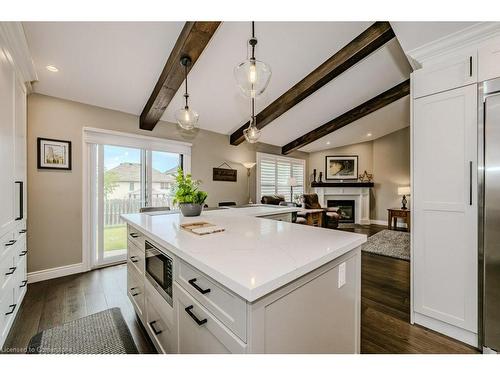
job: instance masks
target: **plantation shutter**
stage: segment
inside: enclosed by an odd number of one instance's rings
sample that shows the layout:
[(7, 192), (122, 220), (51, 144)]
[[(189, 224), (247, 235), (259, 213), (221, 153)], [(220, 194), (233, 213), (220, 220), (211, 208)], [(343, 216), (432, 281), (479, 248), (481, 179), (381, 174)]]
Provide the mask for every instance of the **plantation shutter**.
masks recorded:
[(276, 194), (284, 196), (286, 201), (291, 201), (290, 188), (288, 179), (292, 176), (296, 178), (298, 186), (293, 187), (293, 195), (292, 200), (304, 193), (305, 189), (305, 161), (301, 159), (289, 158), (271, 154), (257, 153), (257, 201), (260, 202), (262, 196)]

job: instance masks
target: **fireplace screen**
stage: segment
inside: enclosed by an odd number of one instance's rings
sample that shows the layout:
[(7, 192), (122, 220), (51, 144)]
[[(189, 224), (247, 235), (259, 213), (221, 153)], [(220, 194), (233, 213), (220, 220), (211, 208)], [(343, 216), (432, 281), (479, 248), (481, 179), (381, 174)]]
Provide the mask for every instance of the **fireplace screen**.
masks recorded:
[(327, 207), (337, 207), (340, 218), (339, 223), (355, 223), (355, 200), (327, 200)]

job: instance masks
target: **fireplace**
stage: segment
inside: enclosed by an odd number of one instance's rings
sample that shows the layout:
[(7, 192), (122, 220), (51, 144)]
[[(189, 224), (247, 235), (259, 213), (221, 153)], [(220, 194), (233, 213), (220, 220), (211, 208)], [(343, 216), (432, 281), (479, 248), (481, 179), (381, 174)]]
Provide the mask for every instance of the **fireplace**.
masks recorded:
[(340, 216), (339, 223), (355, 223), (355, 200), (327, 200), (327, 207), (337, 207), (339, 208), (338, 212)]

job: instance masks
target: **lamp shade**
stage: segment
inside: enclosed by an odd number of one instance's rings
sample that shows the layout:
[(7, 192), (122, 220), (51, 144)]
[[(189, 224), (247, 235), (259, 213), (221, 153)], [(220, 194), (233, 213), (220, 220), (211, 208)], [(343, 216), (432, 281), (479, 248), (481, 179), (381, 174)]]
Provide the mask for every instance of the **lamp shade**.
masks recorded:
[(294, 177), (289, 177), (287, 181), (287, 184), (292, 187), (295, 186), (297, 186), (297, 179)]
[(398, 195), (410, 195), (411, 191), (409, 186), (406, 186), (402, 187), (398, 187)]
[(253, 168), (256, 164), (255, 162), (242, 162), (244, 163), (240, 163), (246, 168), (249, 169)]

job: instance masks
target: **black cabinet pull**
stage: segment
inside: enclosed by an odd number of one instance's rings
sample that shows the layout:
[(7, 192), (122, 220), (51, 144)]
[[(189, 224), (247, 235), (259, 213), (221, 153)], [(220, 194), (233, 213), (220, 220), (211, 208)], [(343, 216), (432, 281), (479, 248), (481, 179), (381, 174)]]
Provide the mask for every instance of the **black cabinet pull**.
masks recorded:
[(136, 233), (130, 233), (130, 236), (133, 238), (138, 238), (140, 235)]
[(137, 263), (139, 261), (136, 256), (131, 256), (130, 259), (133, 263)]
[(8, 315), (14, 314), (12, 313), (14, 312), (17, 305), (18, 304), (16, 304), (9, 305), (9, 309), (10, 308), (12, 309), (8, 312), (4, 314), (7, 316)]
[(206, 294), (210, 292), (211, 290), (210, 288), (204, 289), (203, 289), (195, 283), (197, 280), (198, 279), (194, 278), (188, 281), (189, 284), (193, 286), (196, 290), (202, 294)]
[(149, 323), (149, 324), (155, 335), (158, 335), (162, 333), (162, 330), (157, 330), (154, 325), (154, 324), (158, 322), (155, 320)]
[(136, 292), (134, 293), (133, 291), (139, 288), (136, 287), (132, 287), (134, 288), (130, 288), (130, 291), (132, 296), (136, 296), (140, 294), (140, 292)]
[(472, 56), (470, 56), (469, 59), (469, 75), (471, 78), (473, 73), (472, 69), (473, 71), (472, 66)]
[(29, 251), (25, 250), (20, 253), (19, 254), (20, 257), (25, 256), (28, 252)]
[(471, 160), (469, 163), (469, 205), (472, 206), (473, 204), (473, 167), (473, 163)]
[(201, 320), (197, 318), (191, 310), (192, 310), (194, 306), (192, 305), (191, 305), (187, 307), (186, 306), (185, 310), (190, 317), (200, 326), (208, 322), (206, 318)]
[(23, 234), (27, 232), (27, 230), (25, 229), (21, 229), (23, 230), (19, 231), (19, 234)]
[(8, 241), (6, 244), (5, 242), (5, 246), (10, 246), (14, 245), (17, 241), (18, 240), (12, 240)]
[(24, 186), (23, 181), (15, 181), (15, 184), (19, 184), (19, 193), (20, 191), (19, 200), (19, 216), (14, 219), (16, 220), (22, 220), (23, 218), (24, 204), (23, 199), (24, 191), (23, 184)]
[(26, 286), (28, 281), (29, 280), (23, 280), (23, 284), (20, 285), (20, 288), (22, 288)]
[(11, 267), (10, 269), (9, 267), (9, 272), (5, 273), (5, 275), (11, 275), (16, 271), (17, 267)]

